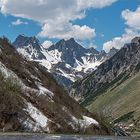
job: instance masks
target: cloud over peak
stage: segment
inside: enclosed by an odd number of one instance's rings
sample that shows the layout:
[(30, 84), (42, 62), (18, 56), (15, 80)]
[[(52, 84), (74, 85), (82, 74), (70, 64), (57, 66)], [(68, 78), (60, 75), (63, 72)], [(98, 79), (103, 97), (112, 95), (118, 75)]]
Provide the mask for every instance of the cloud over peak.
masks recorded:
[(127, 29), (126, 27), (125, 32), (122, 36), (113, 38), (112, 40), (107, 42), (103, 44), (103, 49), (107, 52), (109, 52), (111, 48), (114, 48), (112, 47), (119, 49), (124, 46), (124, 44), (132, 42), (131, 41), (133, 37), (134, 39), (134, 37), (139, 35), (139, 32), (135, 30), (128, 28)]
[(134, 11), (130, 11), (132, 10), (127, 9), (123, 11), (122, 12), (122, 17), (125, 21), (125, 23), (127, 26), (127, 28), (125, 28), (125, 31), (123, 35), (122, 36), (113, 38), (112, 40), (107, 42), (103, 44), (103, 49), (107, 52), (112, 48), (114, 47), (118, 49), (119, 49), (126, 43), (130, 43), (132, 39), (136, 36), (139, 36), (140, 34), (140, 6)]

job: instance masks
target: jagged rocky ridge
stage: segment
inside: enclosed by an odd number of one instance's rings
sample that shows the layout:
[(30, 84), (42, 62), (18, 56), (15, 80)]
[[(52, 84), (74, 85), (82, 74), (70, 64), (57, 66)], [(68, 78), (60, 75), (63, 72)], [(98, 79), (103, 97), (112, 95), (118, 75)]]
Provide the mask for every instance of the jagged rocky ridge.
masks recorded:
[(67, 87), (77, 80), (82, 78), (83, 77), (88, 73), (90, 73), (95, 69), (103, 62), (107, 59), (115, 54), (118, 50), (114, 48), (112, 49), (111, 50), (108, 54), (103, 51), (99, 52), (93, 48), (87, 49), (86, 49), (79, 44), (72, 38), (68, 40), (63, 39), (48, 48), (44, 48), (40, 43), (35, 37), (27, 37), (23, 35), (19, 35), (13, 44), (19, 53), (23, 54), (25, 57), (38, 62), (47, 68), (49, 72), (51, 72), (60, 85), (62, 85), (65, 87)]
[(81, 98), (82, 96), (85, 98), (88, 96), (93, 95), (93, 97), (96, 92), (96, 91), (108, 85), (112, 82), (118, 77), (123, 78), (123, 76), (130, 75), (135, 72), (135, 71), (139, 65), (140, 61), (140, 50), (139, 37), (135, 37), (130, 44), (127, 44), (119, 51), (112, 57), (100, 65), (94, 72), (87, 76), (83, 79), (78, 81), (73, 85), (74, 89), (73, 93), (78, 94), (80, 94)]
[(6, 38), (0, 38), (0, 85), (1, 83), (0, 92), (0, 129), (4, 131), (18, 131), (41, 132), (54, 133), (58, 132), (65, 133), (75, 133), (81, 131), (83, 134), (90, 130), (91, 133), (100, 134), (106, 133), (102, 128), (102, 127), (97, 121), (93, 119), (93, 115), (86, 110), (70, 97), (66, 93), (63, 88), (59, 86), (53, 78), (50, 73), (47, 72), (46, 68), (33, 61), (29, 61), (19, 54), (9, 42)]

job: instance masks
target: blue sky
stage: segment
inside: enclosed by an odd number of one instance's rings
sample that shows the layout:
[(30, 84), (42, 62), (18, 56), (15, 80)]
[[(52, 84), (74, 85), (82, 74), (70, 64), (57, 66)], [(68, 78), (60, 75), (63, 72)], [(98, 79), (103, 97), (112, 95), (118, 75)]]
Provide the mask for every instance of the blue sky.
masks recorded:
[[(32, 2), (32, 6), (31, 10), (34, 10), (36, 7), (40, 10), (33, 11), (29, 11), (22, 7), (16, 10), (16, 5), (20, 7), (20, 3), (15, 1), (15, 3), (10, 3), (3, 4), (5, 3), (0, 3), (2, 8), (0, 15), (0, 36), (4, 35), (8, 37), (12, 41), (20, 34), (24, 34), (28, 36), (37, 36), (42, 42), (46, 40), (54, 42), (66, 37), (66, 39), (73, 37), (80, 42), (86, 47), (96, 46), (96, 50), (102, 50), (103, 46), (106, 50), (112, 47), (120, 48), (123, 43), (129, 41), (135, 35), (139, 35), (139, 30), (140, 24), (139, 20), (137, 16), (140, 14), (138, 9), (140, 4), (140, 0), (108, 0), (108, 4), (101, 0), (103, 6), (101, 6), (101, 3), (96, 2), (96, 6), (94, 1), (98, 0), (85, 1), (85, 8), (82, 4), (78, 7), (82, 8), (79, 10), (72, 10), (75, 8), (74, 5), (73, 0), (71, 0), (67, 3), (66, 1), (62, 0), (62, 4), (57, 6), (57, 2), (56, 5), (51, 3), (53, 6), (49, 14), (44, 14), (45, 13), (49, 13), (43, 9), (47, 8), (47, 4), (42, 0), (42, 10), (40, 4), (39, 6)], [(129, 14), (133, 16), (135, 20), (134, 22), (129, 18)], [(57, 9), (58, 7), (60, 14), (54, 12), (58, 11), (53, 10), (53, 8)], [(126, 8), (130, 10), (125, 12), (124, 16), (122, 16), (122, 12), (126, 10)], [(15, 5), (15, 10), (9, 7)], [(37, 11), (41, 12), (37, 16), (35, 15)], [(125, 29), (131, 30), (131, 34)], [(116, 41), (116, 37), (119, 37), (119, 40)], [(27, 6), (31, 3), (25, 3)], [(73, 7), (68, 5), (72, 4)], [(133, 25), (131, 24), (137, 22)], [(116, 45), (117, 41), (119, 43)], [(62, 14), (66, 12), (66, 14)], [(54, 1), (56, 0), (51, 0)], [(80, 19), (79, 17), (80, 14)], [(42, 15), (43, 12), (43, 16)]]

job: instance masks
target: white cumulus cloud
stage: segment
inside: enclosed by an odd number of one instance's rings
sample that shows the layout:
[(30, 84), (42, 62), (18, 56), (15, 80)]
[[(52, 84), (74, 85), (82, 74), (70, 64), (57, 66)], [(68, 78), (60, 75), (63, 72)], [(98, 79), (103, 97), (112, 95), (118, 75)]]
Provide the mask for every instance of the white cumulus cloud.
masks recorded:
[(0, 0), (0, 8), (2, 5), (2, 0)]
[(125, 43), (130, 43), (133, 38), (140, 35), (140, 7), (139, 7), (134, 11), (130, 11), (132, 10), (127, 9), (123, 11), (122, 12), (122, 17), (125, 21), (126, 26), (127, 24), (127, 29), (126, 27), (124, 34), (122, 36), (113, 38), (112, 40), (107, 42), (103, 44), (103, 49), (107, 52), (113, 47), (118, 48), (116, 49), (120, 49)]
[(139, 35), (139, 32), (135, 30), (127, 28), (126, 30), (125, 28), (125, 32), (122, 36), (113, 38), (112, 40), (107, 42), (103, 44), (103, 50), (106, 50), (104, 51), (109, 52), (110, 49), (114, 47), (115, 48), (119, 49), (125, 45), (123, 44), (130, 43), (133, 38)]
[(102, 8), (108, 6), (117, 1), (118, 0), (59, 0), (61, 1), (55, 0), (21, 0), (23, 1), (17, 0), (1, 0), (1, 12), (4, 14), (10, 14), (17, 17), (27, 18), (39, 22), (42, 27), (42, 29), (39, 34), (41, 37), (58, 38), (65, 38), (74, 37), (77, 39), (81, 40), (90, 39), (94, 37), (95, 37), (95, 29), (89, 27), (85, 25), (81, 26), (77, 25), (74, 25), (70, 22), (77, 19), (81, 19), (85, 17), (85, 10), (91, 8)]
[(90, 39), (94, 37), (95, 37), (96, 33), (95, 34), (95, 29), (93, 29), (85, 25), (84, 26), (74, 25), (73, 25), (70, 23), (65, 24), (65, 25), (62, 23), (59, 24), (59, 28), (55, 29), (57, 28), (53, 28), (52, 29), (52, 24), (54, 24), (53, 26), (56, 27), (57, 27), (57, 23), (53, 23), (52, 22), (51, 27), (50, 24), (45, 24), (42, 28), (42, 30), (38, 35), (42, 37), (46, 37), (47, 36), (49, 38), (56, 38), (63, 39), (61, 38), (67, 39), (72, 38), (72, 37), (79, 40), (83, 40)]
[(14, 26), (17, 26), (23, 24), (27, 25), (29, 23), (27, 22), (21, 21), (21, 19), (17, 19), (17, 20), (12, 22), (11, 24)]
[(122, 16), (125, 20), (126, 22), (125, 23), (130, 27), (140, 30), (140, 7), (139, 7), (135, 10), (137, 11), (132, 11), (128, 9), (127, 9), (122, 12)]
[(109, 6), (113, 3), (119, 0), (77, 0), (78, 2), (78, 4), (81, 9), (88, 8), (103, 8), (107, 6)]

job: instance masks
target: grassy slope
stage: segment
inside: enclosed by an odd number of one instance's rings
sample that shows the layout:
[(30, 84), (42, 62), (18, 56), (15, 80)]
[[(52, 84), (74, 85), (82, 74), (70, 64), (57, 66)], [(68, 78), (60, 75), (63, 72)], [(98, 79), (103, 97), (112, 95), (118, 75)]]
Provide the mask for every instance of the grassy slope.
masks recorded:
[[(92, 112), (97, 112), (104, 111), (105, 114), (109, 116), (111, 115), (112, 119), (114, 119), (119, 118), (119, 122), (124, 122), (127, 124), (135, 124), (135, 129), (139, 129), (140, 130), (140, 91), (140, 73), (139, 73), (133, 77), (128, 79), (124, 82), (115, 88), (110, 89), (105, 92), (105, 93), (100, 95), (95, 98), (93, 98), (93, 101), (89, 104), (91, 105), (87, 105), (87, 108)], [(134, 113), (131, 113), (132, 112)], [(130, 114), (132, 115), (129, 115)]]

